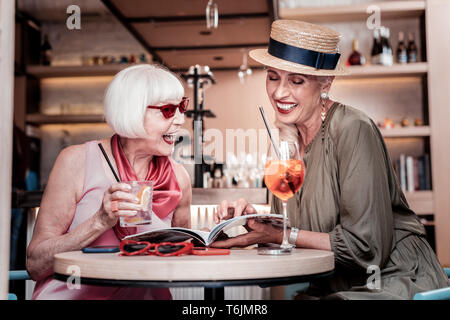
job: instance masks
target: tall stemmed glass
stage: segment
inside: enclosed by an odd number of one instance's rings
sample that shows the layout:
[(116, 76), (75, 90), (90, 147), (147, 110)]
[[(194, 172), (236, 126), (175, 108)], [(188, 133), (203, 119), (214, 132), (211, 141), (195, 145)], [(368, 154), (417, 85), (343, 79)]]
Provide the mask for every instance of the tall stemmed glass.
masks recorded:
[[(279, 249), (277, 250), (266, 249), (261, 250), (260, 254), (287, 254), (291, 253), (293, 245), (289, 244), (287, 236), (287, 202), (301, 187), (304, 179), (305, 167), (300, 155), (298, 144), (292, 141), (281, 140), (277, 151), (270, 145), (264, 172), (264, 181), (269, 190), (278, 198), (282, 201), (283, 221), (283, 240)], [(274, 150), (276, 154), (274, 157), (273, 152)]]

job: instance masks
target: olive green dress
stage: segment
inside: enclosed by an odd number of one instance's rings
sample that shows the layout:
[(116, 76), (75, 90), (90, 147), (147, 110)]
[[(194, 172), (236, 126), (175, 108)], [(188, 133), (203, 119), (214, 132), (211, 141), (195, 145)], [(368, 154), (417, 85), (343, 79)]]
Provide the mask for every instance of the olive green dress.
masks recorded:
[[(290, 224), (304, 230), (326, 233), (330, 235), (331, 249), (335, 256), (335, 274), (330, 278), (311, 283), (306, 295), (330, 299), (411, 299), (415, 293), (449, 286), (447, 277), (435, 254), (425, 238), (425, 229), (413, 211), (409, 207), (395, 175), (381, 134), (372, 120), (359, 110), (335, 102), (326, 115), (324, 135), (320, 130), (312, 142), (306, 147), (304, 157), (306, 173), (302, 188), (288, 203), (288, 215)], [(272, 208), (277, 214), (282, 212), (281, 202), (274, 197)], [(379, 267), (379, 279), (375, 270)]]

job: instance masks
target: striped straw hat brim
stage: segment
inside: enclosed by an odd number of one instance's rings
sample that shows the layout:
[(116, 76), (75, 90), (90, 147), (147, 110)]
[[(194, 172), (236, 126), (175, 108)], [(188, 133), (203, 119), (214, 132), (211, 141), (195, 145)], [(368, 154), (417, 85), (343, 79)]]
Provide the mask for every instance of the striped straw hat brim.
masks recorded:
[(349, 74), (345, 68), (339, 63), (340, 55), (338, 46), (340, 38), (340, 34), (330, 28), (301, 21), (291, 20), (275, 20), (272, 25), (268, 49), (256, 49), (249, 52), (250, 57), (264, 65), (291, 72), (315, 75), (332, 76)]

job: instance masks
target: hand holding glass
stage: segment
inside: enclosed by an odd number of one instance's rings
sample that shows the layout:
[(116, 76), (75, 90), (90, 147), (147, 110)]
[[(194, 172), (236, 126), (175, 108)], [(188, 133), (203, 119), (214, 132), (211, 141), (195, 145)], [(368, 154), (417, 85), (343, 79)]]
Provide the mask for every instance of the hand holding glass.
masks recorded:
[(151, 224), (152, 201), (153, 195), (153, 185), (152, 181), (123, 181), (123, 183), (129, 184), (131, 188), (130, 193), (134, 195), (138, 198), (141, 209), (137, 210), (137, 214), (135, 216), (127, 217), (120, 216), (120, 227), (131, 227), (141, 225)]

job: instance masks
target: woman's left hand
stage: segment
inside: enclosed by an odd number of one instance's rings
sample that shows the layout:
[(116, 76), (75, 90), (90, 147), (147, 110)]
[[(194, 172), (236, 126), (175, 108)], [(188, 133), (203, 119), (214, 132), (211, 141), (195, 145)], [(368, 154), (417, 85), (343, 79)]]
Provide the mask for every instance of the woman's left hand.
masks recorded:
[(244, 247), (255, 244), (264, 243), (274, 243), (281, 244), (283, 235), (283, 229), (270, 224), (258, 222), (254, 219), (248, 219), (246, 227), (248, 233), (244, 234), (224, 240), (219, 240), (212, 243), (211, 247), (221, 248), (240, 247)]

